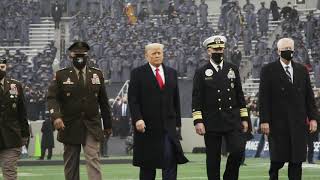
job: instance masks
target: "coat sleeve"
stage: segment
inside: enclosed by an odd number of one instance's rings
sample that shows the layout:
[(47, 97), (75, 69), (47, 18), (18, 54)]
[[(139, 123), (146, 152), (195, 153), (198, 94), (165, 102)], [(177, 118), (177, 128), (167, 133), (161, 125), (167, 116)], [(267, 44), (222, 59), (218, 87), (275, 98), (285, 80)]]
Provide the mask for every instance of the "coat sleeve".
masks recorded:
[(30, 135), (29, 126), (27, 118), (27, 112), (25, 104), (25, 99), (23, 89), (20, 83), (18, 86), (19, 89), (17, 90), (21, 93), (20, 94), (18, 101), (18, 110), (19, 122), (21, 129), (21, 136), (24, 137), (29, 137)]
[(107, 93), (104, 82), (104, 79), (102, 74), (100, 70), (99, 74), (101, 85), (99, 93), (99, 98), (98, 100), (100, 108), (102, 118), (103, 122), (104, 129), (111, 129), (112, 127), (111, 112), (108, 98)]
[(236, 78), (235, 80), (236, 86), (235, 84), (236, 89), (237, 99), (238, 105), (240, 109), (240, 115), (241, 121), (250, 121), (249, 115), (248, 112), (246, 105), (246, 100), (245, 102), (244, 94), (242, 88), (241, 80), (239, 71), (237, 70), (239, 69), (235, 69)]
[(141, 86), (137, 72), (138, 72), (137, 69), (134, 69), (131, 73), (129, 86), (128, 93), (128, 101), (131, 114), (132, 123), (135, 127), (135, 123), (139, 120), (141, 120), (143, 119), (140, 106), (141, 102), (140, 86)]
[(319, 115), (317, 109), (314, 97), (314, 93), (312, 88), (309, 74), (307, 69), (305, 67), (306, 88), (306, 96), (305, 94), (306, 101), (306, 105), (307, 115), (309, 120), (317, 120), (319, 124), (320, 122)]
[(267, 68), (266, 66), (262, 68), (260, 76), (259, 93), (259, 101), (258, 99), (259, 105), (260, 123), (269, 123), (271, 118), (271, 95), (271, 83), (269, 78), (268, 77), (268, 73)]
[(201, 73), (201, 69), (200, 69), (196, 71), (193, 79), (193, 83), (192, 98), (192, 114), (194, 122), (194, 126), (195, 125), (198, 123), (203, 123), (202, 112), (202, 108), (203, 92), (203, 81)]
[(56, 77), (51, 83), (49, 86), (48, 90), (47, 101), (48, 110), (50, 114), (52, 121), (56, 120), (54, 119), (62, 118), (62, 115), (60, 109), (60, 102), (61, 104), (60, 96), (60, 92), (58, 82), (58, 74), (57, 72)]
[(176, 125), (177, 127), (181, 127), (181, 116), (180, 101), (179, 89), (178, 84), (177, 73), (175, 70), (174, 75), (175, 80), (177, 83), (174, 96), (174, 103), (176, 115)]

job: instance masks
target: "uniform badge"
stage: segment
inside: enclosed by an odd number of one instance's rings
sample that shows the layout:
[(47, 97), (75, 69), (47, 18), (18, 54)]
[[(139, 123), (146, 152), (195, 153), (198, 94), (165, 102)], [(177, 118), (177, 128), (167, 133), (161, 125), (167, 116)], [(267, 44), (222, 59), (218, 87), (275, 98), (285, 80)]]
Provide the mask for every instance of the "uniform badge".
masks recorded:
[(206, 69), (205, 74), (205, 75), (209, 77), (213, 75), (213, 70), (211, 69)]
[(13, 103), (12, 105), (12, 109), (13, 107), (14, 109), (17, 107), (16, 103)]
[(70, 85), (75, 83), (73, 82), (72, 82), (70, 78), (66, 78), (68, 79), (64, 82), (63, 83), (63, 84), (67, 84)]
[(100, 81), (99, 76), (97, 74), (93, 74), (93, 76), (91, 80), (92, 80), (92, 84), (101, 84)]
[(230, 68), (228, 74), (227, 75), (228, 79), (235, 79), (235, 73), (232, 68)]
[(16, 85), (17, 84), (10, 84), (10, 88), (9, 92), (10, 94), (10, 98), (15, 98), (13, 97), (18, 95), (18, 91)]

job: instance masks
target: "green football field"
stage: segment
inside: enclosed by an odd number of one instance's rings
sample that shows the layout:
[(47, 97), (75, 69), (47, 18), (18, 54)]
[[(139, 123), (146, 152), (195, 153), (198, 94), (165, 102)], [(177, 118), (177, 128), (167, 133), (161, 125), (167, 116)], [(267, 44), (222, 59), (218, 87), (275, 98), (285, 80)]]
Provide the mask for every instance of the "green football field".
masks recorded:
[[(63, 171), (63, 166), (23, 166), (18, 168), (19, 180), (64, 180)], [(204, 154), (187, 154), (190, 161), (192, 161), (187, 164), (178, 166), (178, 179), (185, 180), (203, 180), (207, 179), (206, 176), (205, 158)], [(261, 159), (247, 158), (246, 162), (247, 166), (242, 166), (240, 170), (240, 180), (268, 180), (268, 175), (269, 159)], [(110, 180), (137, 180), (138, 176), (139, 168), (134, 167), (130, 164), (102, 164), (103, 179)], [(320, 180), (320, 163), (318, 160), (318, 164), (313, 165), (305, 164), (303, 166), (303, 180)], [(86, 169), (85, 165), (81, 165), (80, 170), (81, 176), (81, 180), (87, 180)], [(287, 180), (287, 165), (281, 171), (280, 176), (280, 180)], [(161, 179), (161, 171), (157, 171), (157, 179)], [(221, 167), (224, 167), (226, 159), (223, 158)]]

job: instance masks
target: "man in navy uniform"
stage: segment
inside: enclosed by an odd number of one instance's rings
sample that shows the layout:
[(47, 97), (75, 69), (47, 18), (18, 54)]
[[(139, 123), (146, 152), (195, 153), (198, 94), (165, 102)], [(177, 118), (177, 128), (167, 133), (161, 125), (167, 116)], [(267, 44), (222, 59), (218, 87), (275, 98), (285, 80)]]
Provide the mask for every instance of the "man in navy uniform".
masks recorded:
[(241, 154), (244, 148), (245, 144), (244, 132), (248, 132), (248, 123), (249, 119), (241, 84), (239, 72), (236, 65), (224, 61), (224, 50), (226, 39), (224, 36), (213, 36), (203, 41), (203, 46), (207, 48), (207, 52), (209, 56), (209, 60), (207, 64), (197, 70), (194, 77), (192, 99), (192, 109), (195, 128), (197, 134), (204, 136), (207, 157), (206, 161), (207, 167), (207, 175), (209, 180), (220, 180), (221, 143), (223, 137), (226, 139), (227, 149), (229, 153), (225, 171), (223, 177), (224, 180), (238, 180), (239, 170), (241, 159)]
[(0, 60), (0, 160), (2, 168), (3, 178), (7, 180), (17, 180), (17, 162), (20, 156), (21, 152), (21, 147), (27, 144), (28, 139), (29, 135), (29, 127), (27, 119), (25, 103), (23, 89), (21, 83), (17, 81), (7, 77), (6, 76), (7, 65), (6, 67), (7, 59), (2, 57)]
[[(87, 55), (90, 48), (88, 44), (84, 42), (76, 42), (69, 47), (70, 54), (69, 56), (74, 66), (57, 71), (56, 75), (49, 88), (48, 93), (48, 108), (55, 128), (58, 129), (58, 140), (64, 144), (64, 152), (65, 180), (79, 180), (79, 166), (81, 146), (83, 146), (85, 156), (87, 163), (88, 179), (101, 180), (102, 178), (99, 159), (99, 143), (104, 139), (104, 135), (110, 135), (111, 131), (111, 117), (110, 108), (108, 103), (108, 99), (104, 83), (104, 79), (101, 71), (86, 65), (89, 59)], [(103, 131), (102, 124), (104, 128)]]

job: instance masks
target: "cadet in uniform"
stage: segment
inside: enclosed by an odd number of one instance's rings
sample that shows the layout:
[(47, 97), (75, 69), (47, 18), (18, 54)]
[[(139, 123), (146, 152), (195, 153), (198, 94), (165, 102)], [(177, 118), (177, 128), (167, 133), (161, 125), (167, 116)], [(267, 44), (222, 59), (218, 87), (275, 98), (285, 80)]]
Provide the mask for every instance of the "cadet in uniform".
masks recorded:
[[(99, 70), (85, 65), (89, 59), (87, 55), (90, 46), (84, 42), (76, 42), (68, 48), (73, 63), (72, 67), (66, 68), (56, 72), (55, 78), (49, 88), (48, 95), (48, 108), (55, 127), (58, 131), (58, 140), (64, 144), (64, 152), (65, 180), (79, 180), (79, 166), (81, 146), (83, 146), (85, 156), (87, 164), (88, 175), (88, 179), (101, 180), (102, 178), (100, 169), (99, 150), (99, 143), (104, 139), (104, 135), (111, 135), (111, 115), (102, 72)], [(103, 123), (101, 123), (101, 116)], [(104, 128), (103, 132), (102, 124)]]
[(27, 119), (26, 112), (23, 89), (21, 83), (17, 81), (10, 78), (6, 77), (6, 67), (7, 58), (1, 58), (0, 61), (0, 159), (2, 170), (4, 180), (17, 180), (17, 162), (20, 156), (21, 152), (21, 147), (27, 144), (28, 139), (29, 135), (29, 127)]
[(226, 39), (224, 36), (213, 36), (203, 41), (203, 46), (207, 48), (207, 52), (210, 58), (207, 64), (197, 70), (195, 74), (193, 83), (192, 104), (193, 116), (196, 133), (200, 135), (204, 135), (207, 159), (206, 158), (207, 170), (207, 175), (209, 180), (220, 180), (221, 143), (222, 137), (225, 137), (229, 154), (225, 171), (223, 177), (224, 180), (238, 180), (239, 169), (241, 160), (241, 152), (245, 144), (244, 133), (248, 131), (248, 123), (249, 119), (241, 84), (239, 73), (237, 66), (228, 62), (224, 61), (224, 50)]

